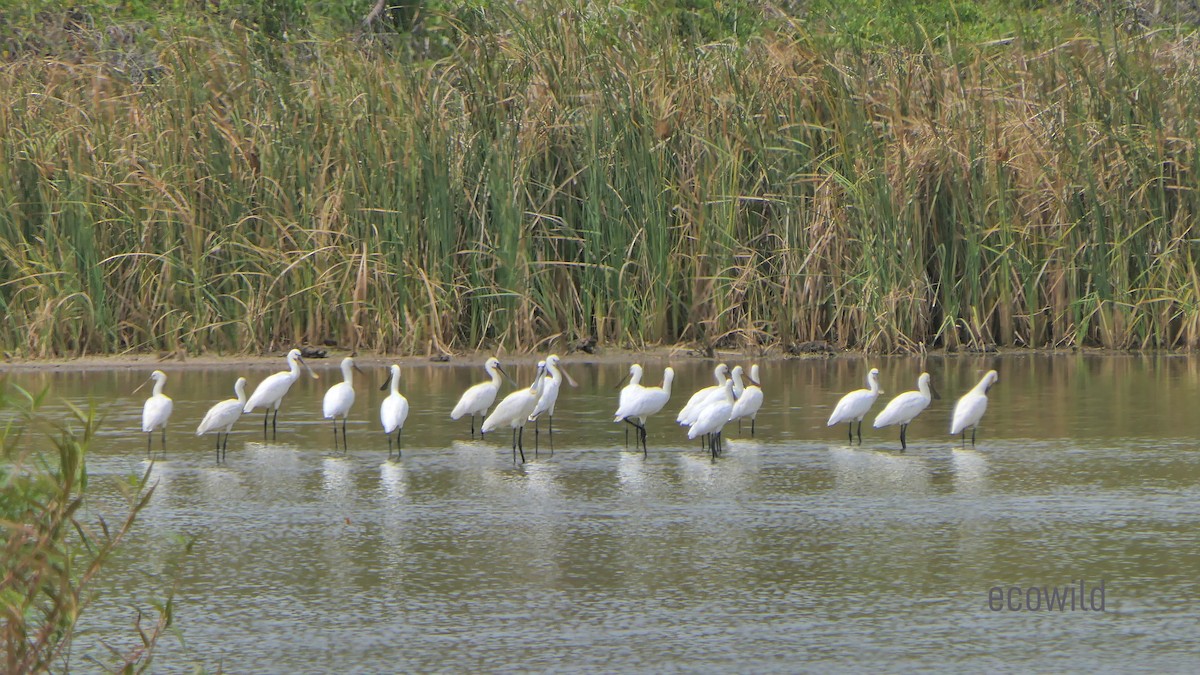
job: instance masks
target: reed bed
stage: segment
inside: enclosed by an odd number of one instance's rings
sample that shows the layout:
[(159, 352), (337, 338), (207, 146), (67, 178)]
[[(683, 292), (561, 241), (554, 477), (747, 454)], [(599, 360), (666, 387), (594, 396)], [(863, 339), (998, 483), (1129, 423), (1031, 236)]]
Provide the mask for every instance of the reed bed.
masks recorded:
[(329, 341), (356, 349), (417, 353), (483, 348), (531, 350), (587, 335), (620, 347), (690, 341), (705, 346), (768, 346), (823, 339), (841, 347), (882, 352), (995, 345), (1040, 347), (1193, 348), (1200, 344), (1195, 223), (1200, 211), (1195, 171), (1200, 88), (1194, 37), (1104, 30), (1060, 44), (933, 45), (908, 50), (837, 46), (797, 30), (734, 43), (696, 44), (671, 38), (616, 11), (527, 4), (490, 14), (485, 29), (463, 34), (449, 57), (423, 61), (356, 40), (291, 43), (266, 58), (250, 34), (236, 31), (163, 40), (153, 79), (138, 83), (105, 62), (23, 58), (0, 67), (0, 295), (2, 349), (32, 356), (163, 350), (254, 352)]

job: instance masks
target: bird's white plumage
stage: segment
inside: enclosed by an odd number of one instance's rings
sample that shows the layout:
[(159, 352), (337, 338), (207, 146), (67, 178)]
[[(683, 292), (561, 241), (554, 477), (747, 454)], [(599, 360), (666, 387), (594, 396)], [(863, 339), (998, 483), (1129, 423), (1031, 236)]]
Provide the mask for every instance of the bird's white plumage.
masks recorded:
[(216, 404), (209, 409), (197, 429), (196, 435), (200, 436), (211, 431), (230, 433), (233, 426), (240, 417), (246, 401), (245, 387), (247, 382), (245, 377), (238, 377), (234, 387), (236, 398), (232, 399), (227, 399)]
[(161, 370), (155, 370), (150, 377), (155, 382), (152, 395), (144, 402), (142, 420), (142, 431), (149, 433), (165, 427), (173, 409), (173, 402), (171, 398), (162, 393), (167, 377)]
[(689, 427), (688, 439), (694, 439), (704, 434), (719, 433), (730, 419), (735, 401), (732, 389), (734, 384), (730, 379), (719, 389), (720, 397), (710, 402), (698, 412), (694, 423)]
[(879, 372), (878, 368), (872, 368), (867, 375), (868, 388), (856, 390), (848, 393), (840, 399), (828, 421), (826, 426), (833, 426), (840, 423), (846, 423), (862, 421), (881, 393), (879, 386)]
[(641, 365), (636, 363), (631, 365), (627, 378), (628, 382), (621, 390), (619, 394), (618, 407), (618, 416), (615, 421), (621, 421), (625, 416), (620, 414), (620, 411), (625, 409), (630, 401), (639, 394), (644, 387), (640, 384), (643, 375), (643, 369)]
[(544, 362), (539, 362), (537, 373), (531, 386), (527, 388), (518, 389), (505, 397), (484, 421), (480, 428), (482, 433), (487, 433), (504, 426), (508, 426), (513, 429), (522, 428), (535, 408), (546, 378), (543, 377), (545, 366)]
[(324, 419), (346, 418), (355, 400), (355, 393), (353, 385), (354, 360), (350, 357), (345, 357), (341, 363), (341, 369), (343, 376), (343, 381), (334, 385), (328, 389), (324, 396), (322, 408)]
[(728, 370), (727, 364), (721, 363), (714, 368), (715, 385), (703, 388), (693, 394), (685, 406), (678, 414), (676, 420), (681, 426), (691, 426), (696, 421), (699, 411), (705, 407), (710, 402), (715, 402), (724, 396), (720, 390), (726, 381)]
[(763, 403), (764, 397), (758, 378), (758, 367), (756, 363), (751, 370), (751, 384), (744, 387), (742, 393), (736, 397), (731, 414), (730, 421), (741, 419), (749, 419), (754, 420)]
[[(659, 412), (670, 399), (674, 373), (673, 368), (668, 367), (664, 370), (662, 386), (658, 387), (645, 387), (635, 383), (628, 385), (622, 390), (618, 409), (615, 414), (614, 422), (620, 422), (626, 419), (635, 420), (643, 425), (648, 417)], [(637, 379), (641, 378), (641, 367), (634, 365), (638, 368)]]
[(928, 373), (922, 373), (918, 379), (918, 390), (905, 392), (893, 398), (874, 420), (873, 427), (880, 428), (897, 424), (904, 425), (908, 424), (928, 406), (931, 400), (930, 377)]
[(950, 435), (957, 435), (969, 428), (977, 426), (987, 408), (988, 402), (987, 394), (989, 389), (998, 380), (998, 375), (995, 370), (991, 370), (986, 373), (978, 384), (958, 400), (954, 409), (950, 431)]
[(501, 385), (501, 371), (498, 358), (491, 357), (486, 362), (484, 367), (491, 380), (473, 385), (464, 392), (451, 413), (451, 419), (456, 420), (467, 414), (473, 415), (477, 414), (485, 416), (495, 400)]
[(730, 373), (730, 376), (733, 382), (733, 393), (735, 400), (740, 398), (745, 388), (745, 384), (743, 380), (744, 369), (739, 365), (733, 368)]
[(300, 349), (293, 349), (286, 355), (289, 370), (275, 373), (267, 377), (256, 387), (244, 406), (243, 412), (248, 413), (259, 407), (279, 409), (283, 398), (300, 376), (303, 361)]
[(380, 413), (381, 422), (385, 433), (391, 434), (398, 429), (402, 429), (409, 413), (409, 402), (399, 391), (400, 366), (393, 364), (390, 368), (390, 394), (381, 402)]
[(542, 390), (534, 409), (528, 417), (528, 421), (535, 421), (543, 415), (553, 417), (555, 407), (563, 379), (563, 374), (558, 366), (560, 358), (553, 354), (546, 358), (545, 365), (546, 375), (542, 384)]

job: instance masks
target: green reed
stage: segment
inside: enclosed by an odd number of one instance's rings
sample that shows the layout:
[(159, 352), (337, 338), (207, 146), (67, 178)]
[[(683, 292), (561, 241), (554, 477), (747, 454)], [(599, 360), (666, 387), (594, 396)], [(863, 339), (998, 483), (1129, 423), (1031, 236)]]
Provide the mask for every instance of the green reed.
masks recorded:
[(913, 50), (848, 47), (800, 32), (718, 44), (688, 43), (600, 4), (586, 14), (566, 3), (535, 11), (493, 10), (486, 31), (463, 32), (452, 56), (425, 63), (353, 41), (301, 42), (263, 59), (251, 36), (237, 31), (163, 40), (157, 80), (132, 84), (99, 61), (72, 64), (28, 57), (0, 68), (0, 306), (10, 320), (0, 327), (0, 343), (6, 351), (37, 355), (184, 349), (244, 352), (329, 341), (355, 348), (418, 353), (493, 347), (527, 350), (588, 335), (626, 347), (691, 340), (706, 346), (770, 345), (821, 339), (849, 348), (890, 351), (946, 347), (1018, 346), (1191, 347), (1200, 343), (1194, 222), (1200, 211), (1194, 172), (1200, 85), (1192, 36), (1130, 35), (1103, 27), (1063, 44), (935, 45)]

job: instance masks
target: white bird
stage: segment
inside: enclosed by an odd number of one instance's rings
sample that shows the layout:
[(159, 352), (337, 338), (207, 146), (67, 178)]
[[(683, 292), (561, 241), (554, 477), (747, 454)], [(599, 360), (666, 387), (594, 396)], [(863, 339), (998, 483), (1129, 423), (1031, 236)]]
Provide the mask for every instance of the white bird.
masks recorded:
[(719, 391), (721, 396), (717, 399), (708, 403), (696, 416), (696, 421), (689, 427), (688, 438), (693, 440), (705, 434), (709, 440), (709, 447), (714, 459), (720, 456), (722, 449), (721, 432), (724, 426), (730, 419), (735, 402), (733, 394), (733, 382), (729, 379)]
[(546, 363), (542, 360), (538, 365), (533, 384), (529, 387), (520, 389), (509, 394), (497, 405), (495, 409), (483, 422), (480, 428), (481, 435), (507, 425), (513, 429), (513, 457), (514, 463), (519, 448), (522, 463), (526, 462), (523, 450), (523, 427), (536, 406), (545, 382), (543, 375)]
[[(643, 374), (643, 367), (639, 364), (635, 363), (630, 366), (629, 371), (616, 386), (621, 388), (618, 403), (618, 411), (625, 408), (628, 401), (637, 396), (644, 387), (640, 384)], [(629, 427), (625, 427), (625, 446), (628, 447), (628, 433)], [(621, 421), (621, 417), (614, 421)], [(623, 388), (621, 385), (628, 382)]]
[(355, 401), (355, 393), (353, 387), (353, 373), (356, 369), (361, 373), (351, 357), (345, 357), (341, 363), (341, 369), (343, 376), (343, 382), (338, 383), (329, 388), (324, 396), (322, 409), (324, 418), (333, 420), (335, 451), (337, 447), (337, 428), (336, 421), (339, 417), (343, 419), (342, 434), (342, 447), (344, 452), (347, 448), (346, 441), (346, 427), (349, 411)]
[[(319, 378), (303, 360), (299, 349), (293, 349), (285, 356), (290, 370), (275, 373), (269, 376), (259, 383), (250, 396), (243, 409), (243, 413), (251, 413), (255, 408), (264, 407), (263, 434), (266, 439), (267, 419), (271, 416), (272, 437), (275, 437), (277, 416), (283, 398), (299, 377), (301, 372), (300, 368), (301, 364), (315, 380)], [(270, 415), (273, 407), (274, 414)]]
[(959, 399), (954, 408), (950, 430), (951, 435), (963, 434), (963, 443), (965, 447), (965, 430), (969, 427), (972, 431), (972, 446), (975, 445), (976, 430), (979, 422), (986, 410), (988, 403), (987, 393), (998, 379), (998, 373), (994, 370), (989, 370), (977, 385)]
[[(743, 419), (748, 417), (751, 421), (751, 435), (754, 436), (756, 416), (764, 400), (764, 395), (760, 387), (759, 372), (759, 366), (755, 363), (751, 368), (749, 379), (751, 384), (745, 387), (740, 394), (735, 393), (735, 402), (731, 414), (730, 421)], [(734, 380), (736, 384), (739, 377)], [(735, 371), (741, 367), (738, 366)]]
[(578, 386), (566, 371), (559, 367), (560, 358), (557, 354), (552, 354), (545, 359), (545, 369), (547, 373), (540, 396), (532, 413), (527, 418), (535, 423), (535, 453), (537, 452), (538, 438), (538, 420), (543, 415), (547, 416), (549, 423), (549, 429), (551, 453), (553, 455), (553, 418), (555, 407), (564, 376), (569, 385), (573, 387)]
[(856, 390), (848, 393), (840, 399), (827, 422), (827, 426), (832, 426), (844, 422), (849, 424), (849, 440), (853, 444), (854, 436), (854, 422), (858, 421), (858, 437), (860, 446), (862, 441), (861, 434), (862, 422), (882, 391), (879, 387), (879, 372), (878, 368), (872, 368), (867, 375), (868, 388)]
[(881, 428), (896, 424), (900, 424), (900, 437), (902, 449), (906, 449), (906, 431), (908, 424), (930, 404), (931, 398), (940, 398), (936, 391), (932, 389), (929, 374), (922, 372), (918, 379), (918, 390), (905, 392), (892, 399), (876, 418), (873, 424), (874, 428)]
[[(200, 436), (211, 431), (217, 431), (217, 442), (218, 462), (222, 459), (227, 449), (228, 438), (233, 426), (240, 417), (246, 401), (245, 387), (247, 382), (246, 377), (238, 377), (234, 387), (236, 398), (222, 401), (212, 406), (208, 411), (197, 429), (196, 435)], [(223, 429), (225, 436), (224, 444), (221, 441), (221, 433)]]
[[(148, 433), (147, 450), (151, 455), (152, 434), (157, 429), (162, 429), (162, 449), (165, 454), (165, 434), (167, 422), (173, 410), (173, 402), (171, 398), (162, 393), (167, 377), (161, 370), (154, 370), (147, 382), (153, 381), (154, 383), (152, 395), (146, 400), (143, 407), (142, 424), (142, 431)], [(144, 384), (136, 388), (135, 392), (140, 389)]]
[(388, 380), (384, 382), (380, 390), (390, 388), (390, 393), (382, 402), (380, 410), (380, 419), (389, 443), (389, 459), (391, 456), (392, 432), (396, 432), (397, 457), (400, 455), (402, 432), (403, 426), (409, 413), (409, 401), (399, 392), (400, 366), (394, 364), (390, 366)]
[(491, 357), (486, 362), (484, 367), (491, 380), (473, 385), (463, 393), (451, 414), (451, 420), (457, 420), (466, 415), (471, 415), (471, 434), (473, 439), (475, 430), (474, 423), (474, 418), (476, 414), (486, 418), (489, 409), (494, 402), (501, 385), (501, 374), (507, 375), (500, 366), (497, 358)]
[[(645, 456), (647, 455), (645, 423), (648, 417), (659, 412), (670, 399), (674, 373), (673, 368), (666, 367), (663, 374), (663, 384), (659, 387), (645, 387), (634, 381), (622, 390), (619, 401), (619, 406), (614, 417), (614, 422), (625, 422), (636, 428)], [(636, 378), (639, 383), (642, 373), (641, 365), (634, 364), (631, 368), (631, 379), (635, 376), (632, 369), (637, 368)]]
[(733, 382), (733, 393), (735, 401), (740, 398), (745, 388), (745, 385), (743, 379), (744, 369), (739, 365), (733, 368), (730, 373), (730, 376)]
[(728, 368), (725, 363), (721, 363), (715, 367), (713, 373), (717, 384), (701, 389), (694, 393), (685, 406), (678, 414), (676, 420), (682, 426), (691, 426), (695, 421), (700, 409), (704, 408), (709, 402), (716, 402), (724, 395), (719, 391), (727, 380)]

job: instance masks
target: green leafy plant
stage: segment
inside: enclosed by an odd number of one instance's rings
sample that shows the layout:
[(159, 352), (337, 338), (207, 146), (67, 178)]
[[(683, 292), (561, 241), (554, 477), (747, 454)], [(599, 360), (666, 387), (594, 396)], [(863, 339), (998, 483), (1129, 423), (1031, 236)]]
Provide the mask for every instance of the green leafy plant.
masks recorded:
[[(93, 521), (83, 516), (87, 487), (86, 450), (99, 425), (94, 410), (73, 409), (70, 423), (49, 428), (47, 439), (55, 451), (48, 455), (32, 449), (37, 441), (26, 438), (25, 430), (48, 424), (37, 411), (46, 393), (33, 396), (15, 387), (0, 394), (0, 413), (7, 419), (0, 441), (4, 455), (0, 470), (0, 524), (5, 534), (0, 561), (0, 634), (5, 650), (3, 669), (10, 673), (47, 672), (62, 669), (67, 662), (74, 628), (81, 613), (87, 609), (93, 587), (154, 493), (145, 476), (132, 482), (127, 493), (127, 513), (112, 525), (102, 518)], [(172, 622), (172, 607), (169, 598), (160, 608), (152, 626), (136, 625), (142, 646), (126, 653), (115, 653), (115, 668), (126, 673), (144, 672), (149, 668), (155, 643)]]

